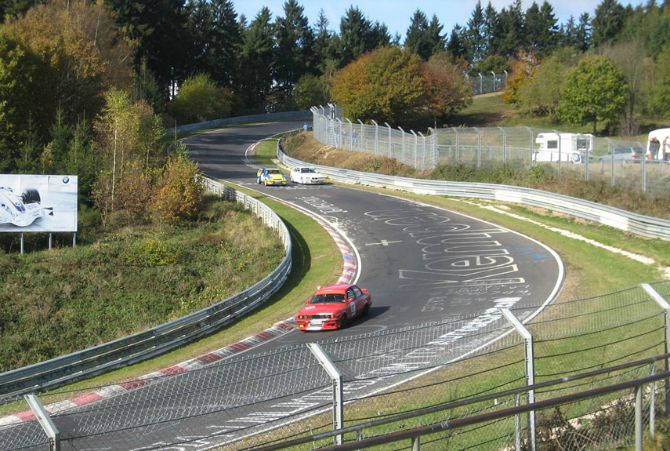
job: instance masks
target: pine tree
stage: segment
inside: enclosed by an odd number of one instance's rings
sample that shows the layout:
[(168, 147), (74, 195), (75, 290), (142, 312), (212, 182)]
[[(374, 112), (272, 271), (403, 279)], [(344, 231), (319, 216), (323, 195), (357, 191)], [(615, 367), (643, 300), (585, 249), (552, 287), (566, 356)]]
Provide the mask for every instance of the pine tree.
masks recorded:
[(406, 33), (406, 37), (404, 43), (404, 47), (417, 54), (423, 59), (426, 60), (432, 55), (433, 45), (428, 34), (429, 26), (426, 15), (421, 10), (417, 9), (414, 13), (411, 19), (410, 25)]
[(485, 55), (486, 45), (484, 33), (484, 15), (480, 0), (478, 0), (476, 5), (468, 22), (467, 33), (467, 39), (466, 44), (473, 63), (484, 59)]
[(595, 11), (595, 15), (592, 22), (592, 43), (595, 48), (605, 43), (614, 41), (623, 27), (626, 15), (624, 7), (615, 0), (604, 0), (598, 6)]
[(244, 39), (241, 51), (239, 71), (240, 76), (239, 91), (243, 99), (244, 106), (248, 109), (254, 111), (259, 111), (263, 110), (265, 98), (269, 94), (273, 78), (273, 38), (274, 34), (270, 11), (267, 7), (263, 7), (244, 33)]
[(313, 33), (304, 14), (304, 9), (294, 0), (287, 0), (284, 4), (284, 16), (276, 18), (275, 25), (275, 40), (276, 44), (274, 57), (275, 77), (277, 83), (283, 90), (290, 90), (300, 78), (305, 74), (314, 72), (314, 58), (313, 54), (314, 38)]

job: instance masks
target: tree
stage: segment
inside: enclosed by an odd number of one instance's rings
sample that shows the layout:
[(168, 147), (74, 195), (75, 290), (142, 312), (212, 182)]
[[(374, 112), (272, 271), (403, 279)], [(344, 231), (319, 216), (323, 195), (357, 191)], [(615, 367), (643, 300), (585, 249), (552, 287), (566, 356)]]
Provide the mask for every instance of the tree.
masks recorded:
[(331, 93), (333, 98), (349, 117), (364, 120), (374, 119), (395, 124), (404, 123), (418, 113), (424, 104), (426, 86), (422, 71), (421, 59), (416, 54), (393, 47), (385, 47), (364, 55), (338, 72), (332, 82)]
[(472, 86), (465, 78), (466, 64), (464, 60), (454, 58), (444, 52), (433, 55), (423, 66), (424, 74), (426, 81), (426, 97), (425, 102), (427, 109), (432, 113), (435, 125), (438, 120), (455, 113), (467, 106), (472, 100)]
[(94, 117), (103, 105), (103, 94), (110, 85), (128, 86), (131, 80), (129, 66), (124, 60), (130, 51), (118, 34), (111, 16), (101, 4), (93, 4), (83, 1), (54, 0), (45, 5), (39, 5), (30, 9), (25, 16), (7, 23), (5, 27), (10, 33), (42, 61), (42, 68), (33, 81), (34, 95), (40, 100), (30, 106), (31, 116), (38, 128), (45, 131), (40, 135), (46, 139), (46, 132), (60, 109), (68, 120), (83, 116)]
[(493, 6), (490, 1), (489, 1), (484, 11), (484, 17), (483, 32), (485, 44), (485, 54), (489, 56), (497, 52), (497, 43), (500, 36), (500, 19), (496, 10)]
[(484, 15), (480, 0), (478, 0), (467, 24), (467, 28), (466, 37), (467, 35), (466, 45), (472, 62), (477, 62), (485, 57), (486, 47), (486, 39), (484, 33)]
[(371, 23), (357, 7), (351, 6), (345, 13), (340, 22), (339, 51), (340, 58), (339, 65), (341, 67), (345, 66), (363, 54), (372, 50), (377, 47), (380, 30), (374, 31)]
[(191, 123), (226, 117), (230, 115), (232, 108), (232, 94), (229, 89), (220, 87), (206, 74), (199, 74), (188, 78), (183, 84), (176, 97), (168, 106), (168, 110), (179, 123)]
[(521, 0), (516, 0), (507, 8), (503, 8), (499, 15), (500, 36), (497, 45), (497, 53), (504, 56), (511, 57), (515, 55), (518, 51), (524, 47), (524, 16), (521, 4)]
[(337, 45), (332, 32), (328, 28), (329, 23), (322, 8), (321, 8), (314, 31), (315, 36), (314, 53), (314, 57), (316, 68), (323, 74), (326, 70), (329, 61), (335, 61), (337, 58)]
[(558, 118), (566, 122), (581, 125), (589, 123), (593, 124), (593, 133), (596, 133), (598, 123), (604, 123), (609, 127), (620, 118), (626, 103), (628, 87), (622, 72), (609, 58), (602, 56), (586, 57), (567, 77), (561, 96), (557, 113)]
[(133, 102), (127, 92), (117, 89), (111, 89), (105, 96), (105, 105), (101, 113), (96, 119), (94, 126), (96, 134), (95, 144), (99, 173), (93, 188), (93, 200), (105, 220), (118, 209), (124, 209), (133, 212), (138, 212), (134, 206), (135, 196), (129, 186), (137, 187), (144, 184), (135, 179), (139, 177), (148, 177), (152, 168), (163, 164), (162, 151), (163, 138), (165, 134), (160, 119), (155, 116), (148, 102)]
[(646, 54), (643, 44), (639, 38), (618, 42), (611, 46), (605, 46), (603, 54), (612, 60), (617, 67), (622, 71), (628, 86), (626, 108), (625, 106), (621, 128), (622, 134), (633, 135), (638, 133), (638, 118), (645, 110), (648, 103), (647, 98), (651, 84), (650, 80), (654, 71), (653, 62)]
[(188, 34), (186, 25), (188, 21), (184, 4), (184, 0), (164, 0), (148, 2), (133, 0), (105, 0), (105, 4), (114, 12), (117, 22), (129, 38), (137, 44), (134, 63), (137, 68), (144, 60), (153, 74), (166, 100), (177, 82), (184, 80), (188, 74), (192, 73), (192, 62), (188, 53), (193, 48), (189, 45), (192, 41)]
[(615, 0), (602, 0), (595, 10), (595, 15), (592, 21), (592, 38), (593, 46), (597, 47), (605, 43), (613, 41), (617, 36), (624, 26), (625, 16), (625, 8)]
[(197, 164), (189, 159), (184, 145), (180, 143), (167, 162), (157, 183), (155, 195), (150, 205), (152, 213), (157, 220), (169, 223), (174, 223), (185, 220), (193, 220), (201, 209), (202, 200), (205, 189)]
[(439, 20), (434, 13), (429, 24), (427, 33), (428, 35), (428, 39), (432, 46), (431, 52), (431, 56), (438, 53), (445, 51), (446, 42), (445, 41), (445, 37), (442, 33), (443, 26), (440, 24)]
[(31, 107), (40, 100), (34, 95), (38, 87), (34, 84), (41, 67), (39, 58), (6, 31), (0, 30), (0, 170), (10, 172), (15, 170), (21, 144), (29, 136), (30, 128), (26, 126), (32, 122)]
[(413, 52), (419, 55), (422, 59), (427, 60), (432, 54), (434, 44), (430, 39), (428, 34), (429, 26), (426, 16), (421, 10), (417, 9), (414, 13), (411, 19), (410, 25), (406, 33), (406, 37), (404, 43), (404, 48), (408, 49)]
[(284, 16), (276, 18), (275, 29), (275, 39), (276, 45), (274, 58), (275, 80), (281, 90), (290, 91), (301, 76), (305, 74), (314, 72), (313, 50), (314, 40), (313, 33), (304, 14), (303, 7), (298, 4), (296, 0), (287, 0), (284, 4)]
[(667, 45), (658, 56), (654, 69), (655, 79), (648, 99), (648, 103), (650, 111), (656, 114), (667, 116), (668, 112), (668, 105), (670, 105), (670, 45)]
[(455, 58), (462, 58), (467, 59), (468, 55), (464, 37), (465, 31), (460, 25), (456, 25), (452, 30), (446, 48), (449, 53)]
[(296, 85), (293, 92), (293, 96), (296, 106), (302, 110), (307, 110), (313, 106), (325, 105), (329, 99), (329, 88), (328, 83), (324, 81), (322, 77), (318, 77), (308, 73), (301, 78)]
[(539, 64), (539, 60), (535, 54), (520, 50), (516, 56), (515, 61), (512, 67), (512, 74), (507, 81), (507, 86), (502, 97), (504, 102), (518, 105), (520, 100), (519, 95), (522, 88), (533, 76)]
[(240, 77), (239, 86), (240, 90), (239, 94), (242, 98), (245, 106), (253, 111), (264, 110), (265, 99), (270, 92), (272, 83), (273, 45), (273, 28), (270, 10), (264, 6), (251, 23), (245, 32), (240, 59), (240, 65), (239, 69)]
[(555, 116), (561, 97), (561, 89), (566, 76), (576, 65), (580, 54), (576, 49), (568, 47), (557, 50), (534, 70), (531, 77), (518, 88), (518, 105), (524, 112), (538, 116)]

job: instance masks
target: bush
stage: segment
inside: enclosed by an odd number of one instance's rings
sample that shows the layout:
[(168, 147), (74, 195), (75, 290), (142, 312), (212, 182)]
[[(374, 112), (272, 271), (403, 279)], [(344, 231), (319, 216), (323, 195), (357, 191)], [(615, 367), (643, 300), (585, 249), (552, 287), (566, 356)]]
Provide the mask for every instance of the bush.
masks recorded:
[(158, 220), (173, 224), (182, 220), (192, 220), (197, 216), (203, 201), (204, 187), (197, 164), (189, 159), (182, 144), (171, 158), (170, 157), (158, 181), (155, 194), (151, 206), (152, 215)]
[(233, 94), (229, 89), (218, 87), (208, 75), (204, 74), (200, 74), (189, 78), (182, 85), (176, 97), (168, 106), (168, 112), (175, 118), (177, 122), (181, 124), (199, 122), (231, 116), (233, 101)]

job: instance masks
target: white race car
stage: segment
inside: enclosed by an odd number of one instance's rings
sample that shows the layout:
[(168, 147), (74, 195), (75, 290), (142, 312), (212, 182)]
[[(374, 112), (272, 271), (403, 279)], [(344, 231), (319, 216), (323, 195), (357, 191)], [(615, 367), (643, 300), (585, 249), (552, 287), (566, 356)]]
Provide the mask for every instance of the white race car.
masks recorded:
[(8, 223), (20, 227), (25, 227), (30, 225), (36, 220), (44, 216), (45, 214), (53, 216), (53, 208), (47, 207), (42, 207), (40, 193), (35, 189), (27, 189), (20, 195), (15, 194), (12, 188), (8, 187), (0, 187), (0, 224)]
[(326, 183), (326, 176), (318, 172), (312, 167), (298, 166), (292, 168), (290, 172), (290, 180), (295, 183), (304, 184), (322, 184)]

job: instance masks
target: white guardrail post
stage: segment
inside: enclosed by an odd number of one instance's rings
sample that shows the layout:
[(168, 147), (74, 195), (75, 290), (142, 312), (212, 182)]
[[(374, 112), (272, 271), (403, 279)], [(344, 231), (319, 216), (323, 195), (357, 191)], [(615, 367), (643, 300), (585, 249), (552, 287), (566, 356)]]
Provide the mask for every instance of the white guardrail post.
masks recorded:
[[(664, 312), (665, 339), (664, 340), (664, 354), (668, 354), (670, 347), (670, 305), (650, 284), (640, 284), (643, 289), (659, 306)], [(670, 411), (670, 380), (665, 380), (666, 393), (664, 403), (665, 401), (665, 411), (667, 415)], [(665, 368), (668, 372), (670, 361), (667, 356), (665, 359)]]
[(33, 394), (23, 396), (48, 438), (49, 446), (49, 451), (60, 451), (60, 433), (41, 402), (37, 396)]
[[(534, 385), (534, 347), (532, 334), (528, 330), (514, 315), (509, 309), (501, 308), (500, 311), (522, 337), (525, 342), (525, 352), (527, 384), (529, 386)], [(536, 438), (535, 415), (535, 411), (529, 411), (529, 439), (531, 451), (536, 451)], [(528, 390), (528, 403), (532, 404), (535, 402), (534, 389)]]
[[(342, 429), (344, 424), (343, 403), (343, 388), (342, 377), (339, 371), (330, 358), (320, 346), (316, 343), (307, 343), (306, 345), (331, 379), (333, 392), (333, 429), (336, 430)], [(342, 445), (343, 441), (343, 436), (339, 433), (334, 440), (335, 445)]]

